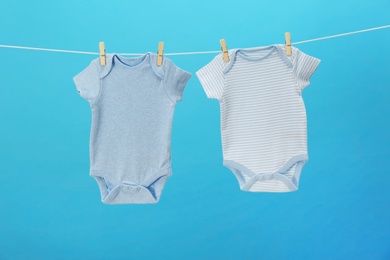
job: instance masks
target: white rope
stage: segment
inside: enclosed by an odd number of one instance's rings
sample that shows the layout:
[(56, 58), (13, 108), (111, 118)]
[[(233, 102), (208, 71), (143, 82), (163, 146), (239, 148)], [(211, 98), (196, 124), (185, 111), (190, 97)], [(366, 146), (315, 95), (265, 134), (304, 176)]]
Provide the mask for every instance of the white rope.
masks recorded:
[[(4, 45), (0, 45), (0, 49), (1, 48), (23, 49), (28, 50), (44, 51), (51, 52), (72, 53), (76, 54), (99, 55), (99, 52), (91, 52), (71, 50), (54, 49), (48, 48), (41, 48), (21, 46)], [(291, 43), (294, 45), (317, 41), (334, 38), (346, 36), (354, 34), (357, 34), (381, 29), (390, 28), (390, 25), (383, 26), (366, 29), (350, 32), (339, 34), (323, 37), (307, 40), (295, 42)], [(167, 53), (163, 54), (166, 56), (192, 55), (203, 54), (208, 54), (219, 53), (222, 51), (218, 50), (219, 51), (212, 51), (190, 52)], [(119, 53), (120, 55), (127, 56), (139, 56), (145, 53)]]
[(21, 46), (4, 45), (0, 45), (1, 48), (10, 48), (17, 49), (34, 50), (41, 51), (56, 52), (69, 53), (82, 54), (99, 55), (99, 53), (97, 52), (87, 52), (83, 51), (65, 50), (58, 49), (42, 48), (31, 47)]
[(297, 42), (293, 42), (294, 45), (310, 42), (318, 41), (327, 39), (340, 37), (355, 34), (362, 33), (370, 31), (378, 30), (388, 28), (390, 28), (390, 25), (385, 25), (387, 26), (383, 26), (372, 28), (367, 29), (351, 32), (345, 33), (329, 36), (307, 40)]
[(193, 52), (183, 52), (175, 53), (171, 53), (163, 54), (167, 56), (171, 56), (188, 55), (205, 54), (221, 53), (220, 52), (222, 51), (220, 50), (218, 51), (209, 51)]

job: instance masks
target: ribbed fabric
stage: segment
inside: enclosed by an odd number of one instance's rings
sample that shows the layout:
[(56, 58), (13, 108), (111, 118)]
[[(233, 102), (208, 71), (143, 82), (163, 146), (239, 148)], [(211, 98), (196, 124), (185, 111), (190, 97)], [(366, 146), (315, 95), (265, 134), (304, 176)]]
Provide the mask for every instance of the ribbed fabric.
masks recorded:
[(230, 62), (224, 62), (221, 54), (217, 56), (208, 64), (196, 73), (208, 97), (218, 99), (220, 103), (221, 115), (221, 130), (224, 160), (224, 165), (230, 168), (236, 176), (242, 190), (258, 192), (262, 191), (271, 192), (279, 192), (297, 190), (302, 167), (307, 160), (306, 114), (301, 92), (309, 83), (310, 77), (316, 69), (320, 61), (294, 48), (292, 56), (285, 56), (283, 45), (273, 45), (273, 46), (248, 49), (234, 49), (229, 52)]

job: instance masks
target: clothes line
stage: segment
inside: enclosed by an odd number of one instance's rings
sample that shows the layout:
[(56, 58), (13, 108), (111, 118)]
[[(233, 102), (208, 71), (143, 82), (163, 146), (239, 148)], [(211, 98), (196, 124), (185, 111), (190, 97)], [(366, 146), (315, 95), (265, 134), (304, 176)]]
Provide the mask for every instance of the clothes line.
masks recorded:
[[(0, 48), (4, 48), (21, 49), (28, 50), (43, 51), (52, 52), (71, 53), (76, 54), (95, 55), (99, 55), (99, 52), (92, 52), (72, 50), (67, 50), (47, 48), (30, 47), (26, 46), (22, 46), (2, 45), (0, 43)], [(367, 29), (344, 33), (328, 36), (307, 40), (292, 42), (292, 45), (297, 45), (305, 43), (324, 40), (334, 38), (347, 36), (355, 34), (363, 33), (371, 31), (383, 29), (390, 28), (390, 25), (381, 26)], [(218, 50), (219, 51), (210, 51), (188, 52), (166, 53), (164, 53), (164, 56), (172, 56), (187, 55), (210, 54), (220, 53), (222, 51)], [(145, 53), (119, 53), (120, 55), (125, 56), (139, 56)]]

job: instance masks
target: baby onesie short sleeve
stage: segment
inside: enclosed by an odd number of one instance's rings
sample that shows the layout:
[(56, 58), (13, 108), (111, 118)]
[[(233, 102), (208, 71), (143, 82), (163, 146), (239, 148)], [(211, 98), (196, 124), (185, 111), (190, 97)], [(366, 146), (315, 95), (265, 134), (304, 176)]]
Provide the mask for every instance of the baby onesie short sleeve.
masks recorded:
[(310, 78), (317, 68), (320, 62), (320, 60), (304, 53), (298, 49), (297, 48), (293, 48), (293, 59), (294, 73), (297, 80), (298, 85), (302, 91), (306, 87), (310, 84)]
[(75, 84), (78, 92), (79, 92), (80, 96), (87, 100), (88, 102), (92, 104), (98, 96), (100, 87), (100, 81), (99, 68), (97, 62), (97, 60), (93, 60), (87, 67), (73, 78)]
[(94, 60), (84, 70), (74, 77), (74, 81), (81, 96), (90, 102), (91, 114), (92, 115), (90, 141), (90, 174), (98, 183), (102, 202), (108, 204), (147, 204), (158, 203), (167, 179), (172, 175), (170, 146), (171, 142), (172, 123), (176, 102), (181, 99), (184, 87), (191, 74), (175, 66), (171, 60), (164, 58), (162, 66), (157, 66), (156, 62), (157, 58), (156, 54), (149, 52), (139, 57), (127, 58), (117, 54), (106, 54), (106, 66), (101, 66), (98, 59)]
[(184, 88), (191, 75), (190, 73), (181, 69), (174, 64), (171, 60), (165, 59), (164, 63), (165, 69), (164, 76), (165, 74), (164, 81), (164, 82), (168, 96), (172, 99), (172, 101), (176, 103), (182, 100), (182, 96)]
[(195, 73), (197, 76), (208, 98), (216, 99), (220, 100), (222, 98), (224, 87), (224, 80), (223, 65), (222, 67), (223, 61), (221, 55), (217, 55), (212, 61)]

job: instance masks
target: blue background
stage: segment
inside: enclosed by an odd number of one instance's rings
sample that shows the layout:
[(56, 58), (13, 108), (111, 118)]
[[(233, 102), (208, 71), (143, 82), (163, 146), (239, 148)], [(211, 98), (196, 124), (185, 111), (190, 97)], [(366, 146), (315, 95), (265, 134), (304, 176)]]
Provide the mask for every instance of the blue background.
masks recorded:
[[(89, 175), (89, 135), (91, 119), (89, 105), (77, 93), (72, 78), (98, 56), (8, 49), (0, 48), (0, 188), (0, 259), (172, 259), (390, 259), (390, 139), (389, 135), (390, 121), (390, 28), (378, 31), (304, 44), (295, 46), (306, 53), (323, 60), (303, 95), (307, 109), (309, 160), (303, 171), (299, 191), (290, 193), (249, 193), (240, 191), (235, 177), (222, 163), (218, 101), (207, 99), (194, 73), (213, 58), (214, 54), (169, 57), (178, 65), (193, 74), (185, 90), (183, 102), (177, 105), (173, 124), (172, 143), (172, 161), (173, 175), (168, 181), (159, 204), (152, 205), (106, 205), (101, 203), (97, 184)], [(107, 52), (155, 52), (159, 41), (165, 41), (165, 52), (219, 50), (219, 38), (225, 38), (229, 48), (244, 48), (284, 42), (284, 31), (291, 31), (293, 42), (389, 24), (389, 0), (361, 1), (334, 1), (292, 0), (268, 1), (243, 0), (235, 2), (198, 0), (144, 1), (39, 1), (1, 1), (1, 25), (0, 44), (18, 45), (98, 52), (98, 41), (105, 41)]]

